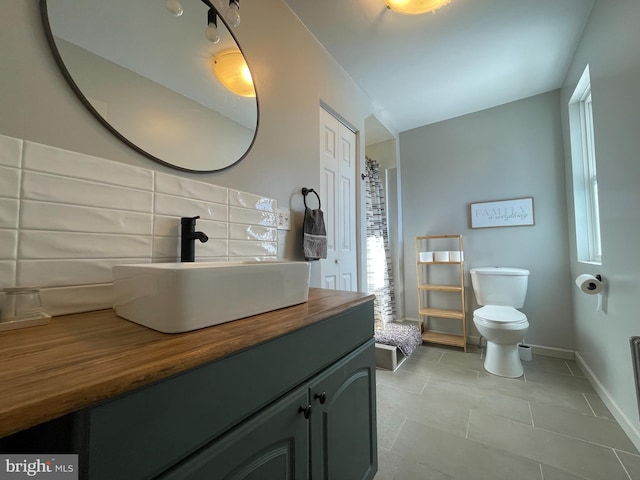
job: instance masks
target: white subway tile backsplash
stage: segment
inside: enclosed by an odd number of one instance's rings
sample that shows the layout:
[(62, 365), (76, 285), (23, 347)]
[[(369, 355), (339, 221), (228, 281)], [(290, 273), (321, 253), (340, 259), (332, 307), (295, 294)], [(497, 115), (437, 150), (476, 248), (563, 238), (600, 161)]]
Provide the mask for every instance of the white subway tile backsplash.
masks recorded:
[[(161, 261), (158, 259), (164, 259), (171, 258), (171, 261), (180, 261), (180, 241), (178, 237), (155, 237), (153, 245), (153, 258), (154, 262)], [(227, 257), (227, 239), (211, 239), (204, 244), (196, 240), (195, 247), (195, 256), (196, 260), (206, 257)]]
[(43, 202), (27, 200), (23, 200), (21, 206), (21, 216), (20, 227), (24, 229), (67, 231), (99, 233), (128, 234), (152, 235), (152, 218), (151, 214), (113, 210), (90, 207)]
[(197, 222), (196, 230), (204, 232), (210, 239), (227, 239), (229, 235), (229, 224), (225, 222), (210, 221), (201, 219), (200, 218)]
[(209, 257), (228, 257), (228, 240), (224, 239), (211, 239), (205, 243), (201, 243), (197, 242), (196, 247), (196, 258)]
[(171, 216), (153, 215), (153, 234), (155, 237), (160, 236), (171, 236), (176, 237), (180, 235), (180, 231), (181, 227), (180, 222), (180, 218)]
[(9, 288), (15, 286), (16, 282), (16, 261), (0, 260), (0, 288)]
[(18, 241), (18, 230), (14, 229), (0, 229), (0, 259), (5, 259), (15, 260), (16, 256)]
[(152, 191), (153, 187), (153, 171), (105, 159), (27, 141), (24, 147), (24, 156), (23, 169), (32, 170), (115, 185)]
[(17, 277), (18, 285), (27, 285), (41, 287), (73, 286), (78, 284), (78, 279), (82, 279), (82, 284), (92, 284), (107, 283), (113, 281), (112, 266), (125, 263), (149, 263), (148, 258), (127, 258), (125, 259), (75, 259), (47, 260), (19, 260), (17, 267)]
[[(181, 226), (179, 217), (170, 217), (155, 215), (154, 218), (154, 236), (170, 236), (179, 237)], [(225, 222), (211, 221), (200, 219), (197, 222), (197, 230), (202, 231), (210, 238), (221, 238), (226, 239), (228, 236), (228, 224)]]
[(0, 197), (19, 198), (20, 184), (20, 169), (0, 166)]
[(228, 216), (227, 211), (227, 206), (222, 204), (205, 202), (206, 201), (195, 201), (180, 197), (171, 196), (162, 194), (155, 194), (154, 213), (163, 215), (167, 215), (181, 217), (190, 217), (199, 216), (203, 219), (208, 220), (227, 221)]
[(277, 227), (277, 217), (275, 213), (236, 207), (231, 206), (229, 209), (229, 221), (232, 223), (239, 223), (260, 225), (262, 226)]
[(224, 204), (228, 204), (228, 189), (226, 188), (213, 185), (193, 180), (161, 173), (156, 173), (156, 181), (155, 192), (165, 194), (182, 197), (194, 200), (203, 200), (209, 202)]
[(46, 288), (39, 291), (45, 312), (52, 316), (90, 311), (95, 310), (113, 308), (113, 285), (111, 282), (104, 284), (88, 285), (54, 288)]
[(277, 255), (277, 243), (275, 242), (229, 240), (229, 257), (250, 257), (272, 255)]
[(59, 232), (24, 230), (21, 234), (20, 243), (18, 249), (18, 259), (69, 259), (132, 258), (151, 257), (152, 236), (135, 235), (115, 235), (88, 233)]
[(229, 205), (253, 209), (270, 212), (276, 212), (277, 208), (277, 202), (273, 199), (236, 190), (230, 189), (229, 192)]
[(277, 241), (277, 228), (265, 227), (255, 225), (237, 224), (229, 224), (229, 239), (238, 240), (250, 240), (273, 241)]
[(22, 156), (23, 140), (1, 135), (0, 136), (0, 165), (3, 165), (20, 168)]
[(152, 252), (152, 262), (156, 263), (160, 261), (159, 259), (170, 259), (162, 261), (177, 262), (180, 261), (180, 245), (178, 237), (155, 237), (153, 241)]
[(99, 183), (40, 173), (23, 171), (23, 179), (22, 198), (52, 202), (127, 210), (151, 213), (152, 208), (153, 194), (150, 192)]
[(0, 228), (9, 228), (14, 229), (18, 228), (18, 223), (19, 201), (16, 199), (12, 199), (0, 198)]
[(200, 216), (196, 228), (209, 236), (208, 243), (195, 242), (196, 261), (277, 260), (276, 201), (267, 197), (213, 185), (194, 179), (180, 177), (0, 135), (0, 288), (22, 285), (39, 285), (46, 312), (55, 315), (112, 307), (112, 266), (120, 263), (179, 262), (180, 217)]

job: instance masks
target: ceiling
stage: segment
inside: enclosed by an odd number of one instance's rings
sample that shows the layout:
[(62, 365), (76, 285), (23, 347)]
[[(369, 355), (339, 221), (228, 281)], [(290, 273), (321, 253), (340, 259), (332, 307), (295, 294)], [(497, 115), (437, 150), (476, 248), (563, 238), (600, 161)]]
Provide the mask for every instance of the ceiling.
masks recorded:
[[(378, 126), (396, 133), (525, 98), (555, 89), (561, 86), (594, 0), (454, 0), (433, 14), (406, 16), (387, 9), (383, 0), (284, 0), (309, 30), (370, 98), (377, 109)], [(367, 144), (375, 143), (385, 133), (367, 131)]]

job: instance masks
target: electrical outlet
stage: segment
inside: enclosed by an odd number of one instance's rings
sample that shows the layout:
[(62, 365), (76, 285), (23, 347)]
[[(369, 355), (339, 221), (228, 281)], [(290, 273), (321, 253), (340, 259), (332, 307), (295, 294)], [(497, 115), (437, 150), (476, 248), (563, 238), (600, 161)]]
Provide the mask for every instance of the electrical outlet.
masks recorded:
[(290, 210), (282, 208), (277, 208), (277, 230), (291, 230), (290, 222), (291, 212)]

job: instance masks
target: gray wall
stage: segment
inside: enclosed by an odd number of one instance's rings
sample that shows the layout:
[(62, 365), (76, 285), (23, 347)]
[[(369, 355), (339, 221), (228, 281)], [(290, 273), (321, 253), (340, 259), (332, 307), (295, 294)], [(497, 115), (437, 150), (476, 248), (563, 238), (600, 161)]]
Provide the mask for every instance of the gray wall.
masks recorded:
[[(0, 61), (2, 65), (2, 87), (0, 91), (0, 133), (6, 135), (126, 163), (184, 176), (277, 199), (280, 206), (293, 209), (294, 228), (280, 237), (280, 256), (288, 259), (301, 258), (301, 228), (303, 209), (300, 187), (319, 187), (320, 178), (319, 155), (319, 107), (321, 100), (337, 112), (359, 131), (364, 130), (364, 119), (373, 113), (370, 101), (309, 33), (282, 0), (242, 0), (242, 24), (234, 31), (251, 67), (260, 103), (260, 123), (255, 144), (246, 158), (236, 166), (220, 173), (199, 175), (178, 172), (152, 162), (121, 143), (101, 126), (84, 108), (68, 86), (59, 71), (47, 44), (41, 23), (38, 2), (31, 0), (0, 0), (2, 41), (0, 45)], [(364, 142), (359, 142), (358, 158), (364, 163)], [(315, 263), (312, 269), (312, 279), (320, 275)], [(162, 1), (157, 8), (164, 8)]]
[(640, 3), (636, 0), (621, 0), (614, 3), (604, 0), (597, 0), (567, 76), (562, 93), (563, 125), (565, 129), (567, 166), (567, 194), (572, 226), (573, 218), (571, 172), (566, 105), (586, 65), (590, 66), (593, 106), (595, 142), (600, 208), (602, 251), (602, 266), (577, 263), (573, 228), (571, 240), (571, 269), (573, 277), (583, 273), (603, 274), (607, 291), (604, 300), (605, 311), (596, 311), (596, 299), (578, 293), (577, 287), (572, 289), (574, 296), (576, 357), (613, 413), (636, 445), (640, 445), (640, 426), (628, 337), (640, 334), (640, 318), (638, 312), (638, 298), (640, 291), (640, 251), (637, 246), (640, 235), (640, 126), (640, 58), (638, 47), (640, 43)]
[[(564, 178), (564, 162), (558, 90), (498, 107), (405, 132), (400, 134), (400, 161), (402, 172), (403, 231), (404, 237), (405, 306), (407, 318), (417, 318), (414, 240), (417, 235), (440, 234), (462, 234), (464, 238), (467, 293), (468, 331), (477, 336), (472, 320), (472, 309), (477, 308), (467, 269), (480, 266), (507, 266), (527, 268), (531, 271), (527, 298), (523, 310), (531, 323), (526, 338), (527, 343), (566, 349), (573, 349), (571, 294), (571, 279), (568, 260), (568, 244)], [(469, 203), (516, 198), (534, 196), (536, 226), (471, 229), (469, 223)], [(446, 332), (452, 321), (440, 321), (435, 328)]]

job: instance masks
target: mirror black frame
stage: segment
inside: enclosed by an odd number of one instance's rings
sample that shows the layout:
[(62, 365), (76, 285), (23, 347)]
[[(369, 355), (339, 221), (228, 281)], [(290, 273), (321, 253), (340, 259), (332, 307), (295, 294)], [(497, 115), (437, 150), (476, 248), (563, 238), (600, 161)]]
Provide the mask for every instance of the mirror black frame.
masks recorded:
[[(66, 66), (63, 60), (57, 45), (50, 25), (47, 7), (48, 0), (39, 0), (40, 6), (40, 13), (45, 35), (51, 51), (58, 66), (65, 79), (75, 94), (92, 115), (112, 134), (125, 144), (137, 152), (151, 160), (168, 167), (186, 172), (203, 174), (221, 172), (234, 166), (244, 159), (250, 152), (256, 140), (258, 133), (260, 121), (260, 110), (257, 90), (255, 95), (256, 107), (256, 126), (253, 138), (247, 149), (239, 159), (228, 165), (219, 169), (205, 170), (194, 170), (172, 164), (153, 155), (132, 142), (109, 123), (93, 106), (76, 83)], [(222, 21), (246, 60), (246, 57), (236, 37), (222, 15), (218, 15), (218, 21)]]

